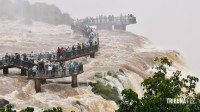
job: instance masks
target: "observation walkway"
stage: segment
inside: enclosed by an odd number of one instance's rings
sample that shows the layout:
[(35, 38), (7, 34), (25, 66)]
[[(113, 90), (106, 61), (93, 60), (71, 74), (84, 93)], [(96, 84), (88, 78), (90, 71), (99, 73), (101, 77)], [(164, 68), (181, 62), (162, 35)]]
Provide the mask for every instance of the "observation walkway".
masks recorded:
[[(131, 14), (129, 15), (122, 16), (117, 16), (115, 17), (110, 15), (108, 16), (100, 16), (95, 18), (93, 17), (87, 17), (84, 19), (78, 20), (78, 22), (77, 20), (78, 24), (80, 23), (84, 25), (92, 26), (96, 26), (96, 29), (100, 29), (113, 30), (118, 29), (116, 30), (121, 30), (126, 31), (126, 26), (132, 24), (136, 24), (137, 20), (136, 22), (136, 17), (135, 17)], [(77, 24), (77, 23), (73, 23), (76, 24)]]
[[(39, 61), (37, 63), (33, 60), (40, 60), (40, 59), (54, 63), (61, 63), (89, 55), (92, 59), (93, 58), (95, 57), (95, 53), (98, 52), (99, 44), (99, 42), (95, 42), (97, 43), (94, 45), (85, 46), (84, 48), (78, 50), (64, 51), (63, 50), (62, 54), (58, 52), (56, 53), (50, 53), (38, 54), (32, 55), (34, 54), (28, 54), (25, 56), (17, 53), (14, 55), (9, 55), (1, 56), (0, 61), (0, 70), (3, 70), (3, 74), (6, 75), (9, 73), (9, 68), (17, 68), (21, 69), (21, 75), (23, 76), (27, 76), (27, 79), (30, 79), (35, 81), (35, 86), (36, 92), (41, 92), (41, 84), (42, 84), (46, 83), (46, 79), (51, 79), (68, 77), (72, 77), (72, 87), (77, 87), (78, 85), (77, 75), (78, 75), (84, 72), (83, 69), (83, 64), (80, 64), (76, 63), (76, 69), (74, 70), (67, 69), (67, 67), (64, 68), (60, 66), (52, 66), (52, 71), (48, 71), (48, 72), (43, 70), (39, 70), (38, 67), (41, 66)], [(88, 36), (89, 35), (87, 31), (88, 30), (83, 27), (85, 26), (74, 26), (73, 29), (74, 30), (78, 31)], [(34, 66), (35, 67), (37, 68), (37, 72), (33, 71)]]

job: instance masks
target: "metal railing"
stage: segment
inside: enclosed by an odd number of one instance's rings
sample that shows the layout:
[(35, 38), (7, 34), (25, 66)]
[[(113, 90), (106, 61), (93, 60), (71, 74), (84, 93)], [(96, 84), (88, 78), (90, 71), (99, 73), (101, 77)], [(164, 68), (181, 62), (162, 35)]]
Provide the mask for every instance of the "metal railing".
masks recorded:
[(12, 59), (14, 58), (8, 59), (2, 58), (0, 61), (0, 67), (13, 66), (22, 68), (27, 69), (33, 67), (35, 64), (29, 60), (24, 61), (19, 59)]
[(99, 18), (87, 18), (79, 20), (79, 23), (90, 25), (106, 24), (135, 24), (136, 22), (136, 16), (135, 18), (132, 14), (132, 16), (118, 16), (116, 17), (108, 18), (104, 16), (103, 16)]
[(89, 33), (91, 32), (87, 32), (87, 27), (85, 25), (81, 24), (76, 25), (72, 24), (71, 27), (72, 30), (81, 32), (83, 34), (86, 36), (89, 36)]
[(91, 54), (98, 51), (98, 45), (94, 45), (96, 46), (92, 46), (87, 48), (76, 50), (69, 51), (65, 51), (62, 53), (57, 53), (57, 59), (54, 60), (54, 61), (72, 59), (79, 57), (80, 57)]
[(83, 64), (78, 64), (80, 65), (75, 65), (77, 66), (73, 69), (68, 67), (54, 66), (53, 65), (52, 70), (39, 70), (37, 66), (37, 70), (28, 69), (28, 78), (31, 79), (39, 78), (42, 79), (42, 78), (44, 79), (57, 78), (68, 77), (72, 75), (77, 75), (83, 73)]
[[(90, 54), (98, 51), (98, 44), (93, 46), (87, 47), (83, 48), (85, 49), (74, 50), (68, 51), (70, 50), (65, 50), (62, 52), (53, 53), (37, 54), (39, 55), (35, 54), (33, 57), (29, 57), (29, 55), (27, 55), (27, 58), (30, 58), (26, 60), (25, 61), (21, 59), (16, 59), (16, 57), (5, 58), (5, 56), (0, 59), (0, 67), (4, 66), (13, 65), (22, 67), (26, 68), (25, 67), (29, 68), (33, 66), (34, 65), (35, 65), (33, 61), (34, 60), (38, 60), (42, 59), (48, 61), (58, 61), (74, 59), (82, 56), (88, 55)], [(20, 56), (21, 58), (21, 55)]]

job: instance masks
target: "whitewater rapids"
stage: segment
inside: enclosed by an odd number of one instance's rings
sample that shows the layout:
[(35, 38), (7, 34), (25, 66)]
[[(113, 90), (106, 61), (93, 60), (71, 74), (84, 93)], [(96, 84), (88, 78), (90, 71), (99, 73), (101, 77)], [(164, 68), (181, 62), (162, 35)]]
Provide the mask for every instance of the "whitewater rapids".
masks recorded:
[[(171, 60), (174, 61), (174, 66), (168, 70), (173, 71), (177, 69), (185, 71), (183, 59), (179, 53), (175, 51), (165, 51), (157, 48), (146, 38), (129, 32), (119, 31), (110, 31), (103, 30), (99, 31), (100, 49), (94, 59), (87, 57), (83, 57), (75, 60), (84, 62), (84, 73), (78, 76), (78, 82), (96, 82), (95, 73), (99, 72), (104, 74), (108, 71), (116, 72), (120, 69), (124, 70), (124, 74), (119, 74), (117, 78), (109, 76), (103, 76), (111, 86), (116, 87), (119, 93), (126, 88), (130, 88), (139, 94), (140, 98), (142, 95), (142, 88), (140, 84), (144, 78), (151, 76), (153, 71), (151, 68), (156, 64), (153, 60), (157, 57), (166, 56)], [(74, 110), (77, 112), (114, 112), (118, 107), (114, 101), (107, 101), (100, 96), (96, 95), (91, 91), (92, 87), (86, 85), (75, 88), (71, 88), (70, 85), (64, 84), (58, 84), (54, 83), (42, 85), (42, 93), (36, 93), (34, 87), (34, 82), (16, 74), (19, 74), (19, 70), (13, 68), (8, 76), (3, 76), (1, 69), (0, 74), (0, 98), (4, 98), (14, 105), (17, 110), (30, 106), (35, 108), (37, 112), (39, 112), (50, 107), (55, 107), (60, 106), (67, 112)], [(38, 22), (33, 22), (33, 25), (25, 25), (20, 23), (20, 21), (8, 20), (0, 20), (0, 54), (3, 55), (6, 53), (29, 53), (32, 51), (36, 52), (43, 49), (47, 52), (58, 47), (65, 47), (70, 46), (76, 43), (87, 41), (81, 34), (76, 34), (71, 30), (70, 26), (62, 25), (56, 26)], [(71, 78), (54, 79), (53, 82), (62, 81), (70, 81)], [(77, 105), (75, 101), (80, 101), (81, 105)]]

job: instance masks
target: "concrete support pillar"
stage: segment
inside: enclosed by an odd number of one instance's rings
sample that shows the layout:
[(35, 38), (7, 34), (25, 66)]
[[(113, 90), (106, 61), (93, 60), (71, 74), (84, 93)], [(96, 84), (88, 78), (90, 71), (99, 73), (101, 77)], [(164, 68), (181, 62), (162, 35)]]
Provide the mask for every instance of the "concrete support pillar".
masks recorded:
[(46, 79), (41, 79), (41, 84), (45, 84), (46, 83)]
[(41, 92), (41, 79), (35, 79), (35, 87), (36, 93)]
[(74, 88), (78, 86), (77, 78), (77, 74), (73, 74), (75, 75), (72, 75), (72, 87)]
[(126, 25), (124, 24), (115, 24), (114, 27), (116, 30), (121, 30), (126, 31)]
[(112, 30), (112, 24), (99, 24), (96, 26), (98, 30), (104, 29), (107, 30)]
[(93, 54), (90, 54), (90, 58), (95, 58), (95, 53), (91, 53)]
[(27, 74), (25, 69), (21, 69), (21, 76), (26, 76)]
[(8, 68), (3, 68), (3, 74), (6, 75), (9, 73)]
[(126, 25), (122, 25), (122, 30), (126, 31)]

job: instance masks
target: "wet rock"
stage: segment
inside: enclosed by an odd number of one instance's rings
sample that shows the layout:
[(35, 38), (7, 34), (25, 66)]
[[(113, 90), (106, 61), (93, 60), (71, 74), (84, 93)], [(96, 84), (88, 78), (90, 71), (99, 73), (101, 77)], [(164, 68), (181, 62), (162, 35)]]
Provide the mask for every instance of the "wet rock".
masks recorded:
[(9, 101), (8, 101), (4, 99), (0, 99), (0, 108), (1, 108), (7, 105), (8, 103), (9, 105)]
[(96, 84), (96, 82), (88, 82), (88, 84), (92, 87), (94, 87)]

